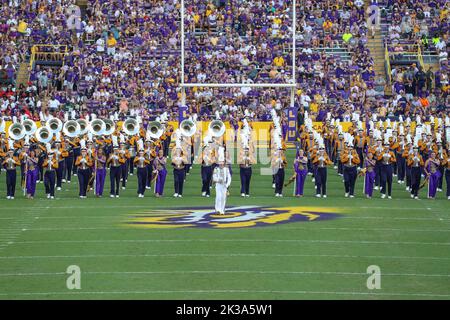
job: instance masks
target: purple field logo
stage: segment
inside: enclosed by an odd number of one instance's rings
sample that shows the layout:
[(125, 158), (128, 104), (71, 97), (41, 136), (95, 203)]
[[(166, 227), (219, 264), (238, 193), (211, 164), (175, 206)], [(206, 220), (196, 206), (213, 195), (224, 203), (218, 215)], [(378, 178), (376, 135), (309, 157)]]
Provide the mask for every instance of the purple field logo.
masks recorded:
[(192, 227), (203, 228), (239, 228), (268, 226), (278, 224), (294, 222), (310, 222), (333, 219), (340, 216), (335, 208), (311, 207), (287, 207), (275, 208), (267, 206), (235, 206), (227, 209), (225, 215), (216, 214), (213, 209), (206, 207), (197, 207), (153, 210), (133, 215), (124, 223), (129, 226), (148, 228), (188, 228)]

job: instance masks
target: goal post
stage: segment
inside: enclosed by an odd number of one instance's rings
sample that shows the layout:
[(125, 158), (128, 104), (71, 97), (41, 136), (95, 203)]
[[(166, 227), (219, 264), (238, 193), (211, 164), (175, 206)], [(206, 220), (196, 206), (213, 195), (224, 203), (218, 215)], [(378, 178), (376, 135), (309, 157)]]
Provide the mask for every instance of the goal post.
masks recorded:
[(185, 0), (181, 0), (181, 9), (180, 7), (181, 21), (181, 80), (180, 84), (181, 90), (181, 105), (186, 106), (186, 88), (193, 87), (220, 87), (224, 88), (247, 87), (258, 88), (256, 87), (267, 88), (278, 88), (282, 87), (291, 88), (290, 107), (294, 108), (295, 89), (297, 85), (296, 82), (296, 14), (296, 0), (292, 0), (292, 78), (291, 83), (185, 83), (185, 32)]

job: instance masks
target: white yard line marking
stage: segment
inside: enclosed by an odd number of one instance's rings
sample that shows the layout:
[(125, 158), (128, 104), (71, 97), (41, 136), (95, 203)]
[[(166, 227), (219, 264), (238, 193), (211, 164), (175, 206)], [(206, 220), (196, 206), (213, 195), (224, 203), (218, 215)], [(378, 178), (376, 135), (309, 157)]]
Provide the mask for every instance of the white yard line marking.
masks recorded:
[[(25, 209), (15, 218), (11, 224), (11, 226), (15, 228), (5, 229), (0, 229), (0, 237), (4, 237), (0, 241), (4, 244), (0, 248), (0, 250), (4, 250), (9, 246), (14, 244), (14, 242), (22, 233), (27, 231), (32, 225), (35, 222), (36, 214), (35, 208), (32, 207)], [(46, 207), (47, 210), (49, 207)]]
[(316, 257), (333, 258), (356, 259), (392, 259), (396, 260), (400, 259), (435, 260), (450, 260), (450, 257), (438, 257), (416, 256), (376, 256), (354, 255), (338, 255), (316, 254), (275, 254), (253, 253), (233, 253), (219, 254), (197, 253), (175, 253), (171, 254), (139, 254), (135, 255), (127, 254), (110, 254), (88, 255), (57, 255), (49, 256), (51, 255), (31, 256), (0, 256), (0, 260), (29, 259), (42, 259), (85, 258), (89, 259), (91, 258), (95, 259), (100, 258), (119, 258), (128, 257), (132, 258), (159, 257), (205, 257), (223, 257), (227, 258), (240, 257), (288, 257)]
[[(361, 231), (388, 231), (411, 232), (450, 232), (450, 229), (412, 229), (404, 228), (406, 229), (396, 228), (356, 228), (334, 227), (293, 227), (279, 226), (273, 225), (272, 229), (279, 231), (279, 229), (286, 230), (344, 230), (352, 231), (350, 230)], [(71, 228), (30, 228), (26, 231), (67, 231), (90, 230), (117, 230), (117, 227), (75, 227)], [(22, 229), (18, 229), (8, 228), (6, 229), (0, 229), (1, 234), (8, 234), (8, 232), (13, 233)]]
[[(189, 270), (185, 271), (182, 270), (178, 271), (83, 271), (83, 274), (102, 275), (119, 275), (140, 274), (144, 275), (146, 274), (150, 275), (157, 274), (217, 274), (221, 273), (226, 274), (276, 274), (299, 275), (331, 275), (354, 276), (367, 276), (367, 273), (361, 272), (348, 272), (326, 271), (281, 271), (277, 270), (273, 271), (231, 270)], [(37, 273), (0, 273), (0, 277), (31, 276), (43, 276), (66, 275), (64, 272), (39, 272)], [(383, 273), (383, 276), (396, 276), (419, 277), (450, 277), (450, 274), (427, 274), (405, 273)]]
[(380, 241), (358, 240), (334, 240), (312, 239), (106, 239), (104, 240), (47, 240), (23, 241), (15, 242), (18, 244), (23, 244), (68, 243), (135, 243), (158, 242), (235, 242), (273, 242), (277, 243), (279, 242), (284, 243), (288, 242), (299, 243), (305, 242), (316, 243), (340, 243), (363, 244), (387, 244), (421, 245), (444, 246), (449, 246), (450, 242), (436, 242), (392, 241)]
[[(174, 206), (160, 207), (150, 205), (152, 204), (144, 205), (127, 205), (123, 206), (119, 205), (114, 205), (105, 204), (101, 205), (97, 205), (81, 206), (77, 205), (71, 206), (60, 206), (38, 207), (33, 207), (28, 210), (37, 210), (60, 209), (80, 209), (103, 208), (119, 208), (123, 209), (132, 208), (142, 208), (150, 210), (165, 209), (170, 209), (174, 207)], [(380, 210), (385, 209), (403, 211), (422, 211), (426, 208), (417, 208), (400, 207), (378, 206), (358, 206), (358, 208), (363, 209), (373, 209)], [(341, 208), (350, 209), (355, 209), (355, 206), (340, 206), (324, 206), (324, 208), (328, 208), (332, 209), (337, 207)], [(308, 204), (299, 204), (299, 207), (313, 207), (317, 205), (313, 203)], [(444, 209), (436, 208), (427, 208), (429, 210), (443, 212), (448, 212)], [(0, 210), (17, 210), (17, 208), (1, 207), (0, 205)], [(265, 196), (257, 197), (255, 196), (251, 198), (261, 198), (266, 199), (269, 197)], [(183, 210), (183, 207), (176, 206), (176, 207)], [(263, 205), (264, 206), (272, 206), (268, 204)], [(197, 197), (203, 199), (203, 197)]]
[(134, 294), (138, 295), (145, 294), (212, 294), (240, 294), (238, 293), (247, 294), (305, 294), (312, 295), (310, 294), (327, 295), (351, 295), (374, 296), (399, 296), (422, 297), (436, 297), (446, 298), (450, 297), (450, 294), (420, 293), (399, 293), (395, 292), (391, 293), (359, 292), (347, 291), (349, 292), (341, 291), (316, 291), (292, 290), (288, 291), (278, 290), (249, 290), (227, 289), (221, 290), (159, 290), (137, 291), (73, 291), (51, 292), (29, 292), (7, 293), (0, 293), (0, 296), (17, 296), (50, 295), (110, 295), (130, 295)]

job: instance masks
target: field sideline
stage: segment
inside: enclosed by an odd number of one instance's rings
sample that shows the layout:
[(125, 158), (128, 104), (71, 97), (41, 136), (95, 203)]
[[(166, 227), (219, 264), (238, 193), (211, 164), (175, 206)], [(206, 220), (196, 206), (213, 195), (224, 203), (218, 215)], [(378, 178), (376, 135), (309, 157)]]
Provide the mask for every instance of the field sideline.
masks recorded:
[[(450, 202), (439, 192), (437, 201), (425, 199), (425, 189), (421, 190), (421, 200), (411, 200), (407, 191), (394, 180), (393, 199), (380, 199), (378, 194), (372, 199), (365, 199), (362, 194), (362, 179), (358, 178), (356, 199), (345, 199), (342, 180), (331, 167), (328, 171), (328, 199), (314, 198), (314, 188), (310, 178), (305, 185), (306, 195), (302, 198), (292, 197), (293, 183), (284, 190), (284, 198), (274, 198), (270, 176), (260, 176), (257, 165), (253, 170), (250, 198), (240, 198), (239, 193), (239, 172), (237, 166), (233, 166), (233, 180), (227, 206), (255, 206), (279, 209), (287, 208), (304, 212), (303, 220), (262, 226), (235, 228), (149, 228), (144, 225), (126, 224), (138, 217), (152, 218), (160, 213), (151, 210), (169, 208), (163, 215), (177, 217), (179, 212), (169, 210), (196, 207), (214, 207), (214, 190), (211, 198), (201, 198), (200, 171), (197, 164), (188, 176), (183, 199), (173, 198), (173, 177), (170, 169), (163, 198), (157, 199), (147, 190), (145, 199), (137, 198), (136, 175), (129, 178), (127, 190), (122, 191), (119, 199), (109, 199), (109, 175), (106, 182), (104, 198), (94, 199), (91, 192), (88, 199), (79, 200), (77, 178), (73, 176), (72, 185), (65, 184), (55, 200), (46, 200), (43, 184), (38, 184), (36, 200), (26, 200), (18, 189), (15, 201), (5, 200), (5, 172), (0, 174), (0, 299), (450, 299)], [(66, 285), (68, 265), (78, 265), (81, 269), (81, 290), (67, 290)], [(370, 290), (366, 288), (367, 268), (372, 264), (381, 268), (381, 290)], [(292, 175), (293, 150), (289, 150), (289, 168), (286, 180)]]

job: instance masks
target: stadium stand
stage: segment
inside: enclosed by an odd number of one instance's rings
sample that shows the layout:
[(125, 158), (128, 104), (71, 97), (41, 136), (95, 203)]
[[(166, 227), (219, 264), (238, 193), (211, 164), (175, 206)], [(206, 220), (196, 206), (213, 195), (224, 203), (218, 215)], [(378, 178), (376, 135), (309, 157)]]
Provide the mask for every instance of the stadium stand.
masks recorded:
[[(51, 112), (75, 111), (81, 114), (95, 113), (102, 115), (118, 111), (121, 117), (138, 114), (146, 118), (153, 118), (164, 109), (175, 119), (180, 101), (180, 1), (104, 0), (86, 1), (62, 0), (58, 2), (1, 0), (0, 35), (0, 102), (2, 116), (38, 115), (47, 108)], [(298, 86), (295, 102), (298, 109), (307, 110), (315, 120), (322, 121), (328, 111), (345, 121), (354, 111), (394, 118), (400, 115), (437, 115), (445, 111), (448, 104), (448, 38), (449, 4), (445, 0), (356, 2), (340, 1), (299, 1), (297, 5), (296, 56), (296, 79)], [(256, 83), (286, 83), (292, 81), (292, 1), (204, 0), (190, 0), (186, 2), (185, 82)], [(195, 88), (187, 90), (187, 103), (192, 113), (196, 112), (206, 119), (219, 110), (228, 118), (236, 118), (248, 107), (256, 119), (269, 120), (271, 107), (283, 108), (289, 105), (289, 92), (285, 90), (238, 88)], [(374, 32), (367, 27), (367, 7), (375, 4), (381, 13), (381, 30)]]

